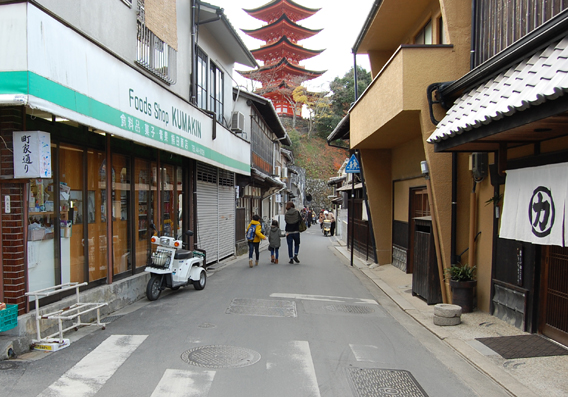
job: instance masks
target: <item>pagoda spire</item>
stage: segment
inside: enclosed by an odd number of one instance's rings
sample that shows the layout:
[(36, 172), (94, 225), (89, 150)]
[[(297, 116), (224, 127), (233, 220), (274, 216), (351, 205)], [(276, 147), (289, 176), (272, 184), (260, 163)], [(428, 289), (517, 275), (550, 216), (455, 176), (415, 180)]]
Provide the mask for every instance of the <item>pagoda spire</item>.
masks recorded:
[(320, 76), (326, 71), (307, 70), (300, 62), (313, 57), (324, 51), (307, 49), (300, 45), (297, 41), (312, 37), (321, 31), (321, 29), (308, 29), (296, 23), (313, 15), (320, 10), (305, 7), (291, 0), (273, 0), (255, 9), (244, 9), (249, 15), (267, 23), (258, 29), (242, 30), (245, 34), (264, 41), (265, 45), (250, 51), (257, 60), (263, 62), (263, 66), (258, 69), (250, 71), (238, 71), (242, 76), (261, 83), (262, 87), (255, 92), (272, 100), (278, 114), (282, 116), (293, 116), (301, 114), (301, 109), (298, 110), (292, 94), (294, 89), (304, 82)]

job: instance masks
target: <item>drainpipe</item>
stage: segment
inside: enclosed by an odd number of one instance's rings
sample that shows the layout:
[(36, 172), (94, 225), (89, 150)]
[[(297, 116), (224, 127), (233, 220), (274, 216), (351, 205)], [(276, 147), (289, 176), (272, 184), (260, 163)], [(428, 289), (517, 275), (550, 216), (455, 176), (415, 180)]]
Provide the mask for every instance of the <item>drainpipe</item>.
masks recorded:
[(191, 41), (191, 49), (192, 53), (191, 68), (190, 91), (190, 103), (195, 104), (197, 103), (196, 92), (196, 79), (197, 57), (197, 0), (192, 0), (191, 20), (192, 24)]
[(472, 9), (471, 32), (471, 38), (470, 61), (470, 70), (473, 70), (475, 66), (475, 56), (476, 36), (477, 32), (476, 25), (476, 0), (472, 0)]
[(358, 98), (358, 81), (357, 66), (356, 55), (356, 51), (353, 51), (354, 72), (354, 93), (355, 99), (354, 97), (354, 102), (357, 102)]
[(468, 263), (468, 267), (473, 267), (475, 259), (475, 249), (476, 227), (477, 229), (476, 220), (476, 213), (477, 199), (476, 186), (478, 182), (475, 179), (473, 183), (473, 188), (470, 197), (470, 221), (469, 240)]
[(451, 198), (452, 202), (451, 211), (451, 264), (457, 263), (456, 252), (456, 244), (457, 222), (457, 176), (458, 156), (458, 152), (452, 152), (452, 194)]

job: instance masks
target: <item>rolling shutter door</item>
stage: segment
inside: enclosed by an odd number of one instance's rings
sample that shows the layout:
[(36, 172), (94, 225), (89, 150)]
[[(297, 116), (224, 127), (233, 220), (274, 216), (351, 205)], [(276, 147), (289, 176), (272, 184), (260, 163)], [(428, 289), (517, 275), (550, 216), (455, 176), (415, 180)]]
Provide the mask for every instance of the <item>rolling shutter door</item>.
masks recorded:
[(196, 239), (199, 248), (207, 250), (207, 262), (211, 263), (218, 260), (218, 237), (217, 233), (218, 225), (218, 197), (217, 168), (198, 162), (197, 167), (197, 235)]
[(230, 172), (202, 163), (198, 163), (197, 168), (197, 225), (198, 230), (197, 241), (199, 247), (207, 251), (207, 262), (211, 263), (234, 254), (235, 246), (235, 200), (234, 173)]
[(219, 170), (219, 253), (219, 257), (224, 258), (234, 254), (235, 250), (235, 212), (236, 210), (234, 180), (234, 173), (223, 170)]

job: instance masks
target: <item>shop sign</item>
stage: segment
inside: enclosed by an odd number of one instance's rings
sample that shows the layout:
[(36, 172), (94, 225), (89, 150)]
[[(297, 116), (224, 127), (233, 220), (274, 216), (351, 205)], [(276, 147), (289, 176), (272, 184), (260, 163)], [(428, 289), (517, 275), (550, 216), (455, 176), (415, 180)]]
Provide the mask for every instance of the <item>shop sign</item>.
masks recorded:
[(566, 176), (568, 169), (568, 163), (550, 165), (507, 171), (503, 207), (503, 213), (501, 221), (500, 237), (533, 243), (532, 244), (566, 246), (566, 231), (565, 212), (568, 196), (568, 180)]
[(51, 149), (50, 134), (42, 131), (13, 131), (13, 144), (14, 154), (13, 158), (14, 168), (14, 178), (52, 178), (51, 163)]

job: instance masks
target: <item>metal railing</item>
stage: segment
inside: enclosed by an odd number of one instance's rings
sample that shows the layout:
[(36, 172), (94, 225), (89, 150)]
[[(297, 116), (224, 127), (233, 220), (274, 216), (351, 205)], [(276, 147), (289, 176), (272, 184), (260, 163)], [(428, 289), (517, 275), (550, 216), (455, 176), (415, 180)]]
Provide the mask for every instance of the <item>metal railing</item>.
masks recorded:
[(175, 84), (177, 73), (177, 51), (161, 40), (140, 21), (138, 23), (137, 46), (137, 58), (136, 63), (148, 71), (162, 80), (170, 84)]

